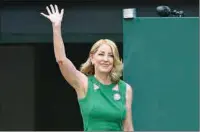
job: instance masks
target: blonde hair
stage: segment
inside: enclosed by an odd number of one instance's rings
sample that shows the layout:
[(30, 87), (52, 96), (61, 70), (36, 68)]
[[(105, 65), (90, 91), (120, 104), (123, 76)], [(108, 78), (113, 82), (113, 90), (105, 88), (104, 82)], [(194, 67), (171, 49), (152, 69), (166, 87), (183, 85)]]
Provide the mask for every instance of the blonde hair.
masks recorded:
[(89, 75), (93, 75), (95, 74), (94, 65), (93, 67), (92, 63), (90, 59), (90, 55), (93, 54), (95, 54), (100, 46), (103, 44), (106, 44), (110, 46), (112, 50), (114, 58), (113, 68), (112, 69), (110, 73), (110, 77), (112, 82), (115, 83), (117, 83), (120, 79), (121, 75), (122, 77), (123, 65), (122, 60), (120, 60), (118, 49), (116, 45), (112, 40), (106, 39), (101, 39), (99, 40), (95, 43), (94, 44), (91, 49), (89, 53), (89, 56), (86, 62), (81, 65), (80, 70), (83, 73), (88, 76)]

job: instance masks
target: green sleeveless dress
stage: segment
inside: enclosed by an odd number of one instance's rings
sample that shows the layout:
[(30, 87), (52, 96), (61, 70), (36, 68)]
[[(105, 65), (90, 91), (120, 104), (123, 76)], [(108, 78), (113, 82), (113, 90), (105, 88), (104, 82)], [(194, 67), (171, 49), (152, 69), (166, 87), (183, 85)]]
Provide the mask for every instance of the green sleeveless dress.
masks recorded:
[(117, 85), (115, 84), (105, 85), (101, 83), (93, 76), (88, 76), (88, 88), (87, 93), (85, 97), (81, 99), (78, 99), (79, 104), (83, 120), (84, 127), (84, 131), (123, 131), (123, 120), (125, 119), (126, 113), (125, 99), (126, 91), (126, 85), (124, 81), (120, 80), (118, 83), (118, 87), (114, 87)]

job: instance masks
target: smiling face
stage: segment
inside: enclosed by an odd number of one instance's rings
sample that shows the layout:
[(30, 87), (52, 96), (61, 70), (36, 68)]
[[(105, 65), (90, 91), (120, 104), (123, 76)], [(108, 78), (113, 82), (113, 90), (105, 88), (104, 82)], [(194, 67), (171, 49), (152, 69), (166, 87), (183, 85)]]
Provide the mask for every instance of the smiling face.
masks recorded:
[(108, 73), (112, 70), (113, 66), (114, 59), (112, 50), (110, 46), (106, 44), (102, 44), (102, 46), (101, 44), (95, 53), (91, 55), (91, 60), (95, 68), (95, 71), (98, 72), (104, 73)]
[(114, 83), (117, 83), (122, 75), (123, 67), (123, 63), (121, 59), (120, 61), (120, 58), (117, 46), (114, 41), (113, 41), (109, 39), (101, 39), (97, 41), (96, 41), (91, 48), (89, 53), (89, 57), (88, 57), (86, 62), (81, 65), (80, 70), (80, 71), (86, 75), (105, 74), (109, 75), (110, 80)]

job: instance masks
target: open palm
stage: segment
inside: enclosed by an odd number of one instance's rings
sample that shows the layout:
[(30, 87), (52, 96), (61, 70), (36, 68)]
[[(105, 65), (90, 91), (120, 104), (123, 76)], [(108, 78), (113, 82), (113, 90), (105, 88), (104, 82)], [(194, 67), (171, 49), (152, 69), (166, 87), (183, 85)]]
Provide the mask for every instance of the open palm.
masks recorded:
[(56, 26), (61, 24), (64, 12), (64, 10), (63, 8), (59, 14), (58, 6), (57, 5), (53, 6), (52, 4), (50, 5), (51, 11), (48, 6), (46, 7), (48, 14), (48, 15), (43, 13), (39, 13), (42, 15), (47, 18), (55, 25), (56, 25)]

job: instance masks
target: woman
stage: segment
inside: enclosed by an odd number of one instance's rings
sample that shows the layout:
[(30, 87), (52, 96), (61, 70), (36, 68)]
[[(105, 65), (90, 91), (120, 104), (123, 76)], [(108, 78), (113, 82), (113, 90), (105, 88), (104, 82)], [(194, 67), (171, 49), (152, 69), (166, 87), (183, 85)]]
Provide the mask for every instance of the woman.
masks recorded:
[(93, 131), (97, 130), (104, 131), (133, 131), (132, 114), (132, 90), (131, 86), (126, 83), (120, 79), (122, 72), (122, 63), (119, 58), (119, 55), (117, 47), (113, 41), (106, 39), (102, 39), (96, 42), (91, 49), (88, 60), (82, 65), (80, 71), (76, 69), (72, 62), (66, 57), (65, 50), (62, 38), (61, 31), (61, 24), (64, 12), (63, 8), (60, 13), (57, 6), (50, 5), (50, 9), (48, 6), (46, 7), (48, 15), (42, 13), (40, 14), (49, 19), (52, 23), (53, 31), (53, 37), (54, 49), (55, 57), (60, 69), (62, 74), (68, 83), (73, 87), (77, 94), (78, 100), (80, 106), (81, 112), (83, 118), (84, 128), (85, 131)]

